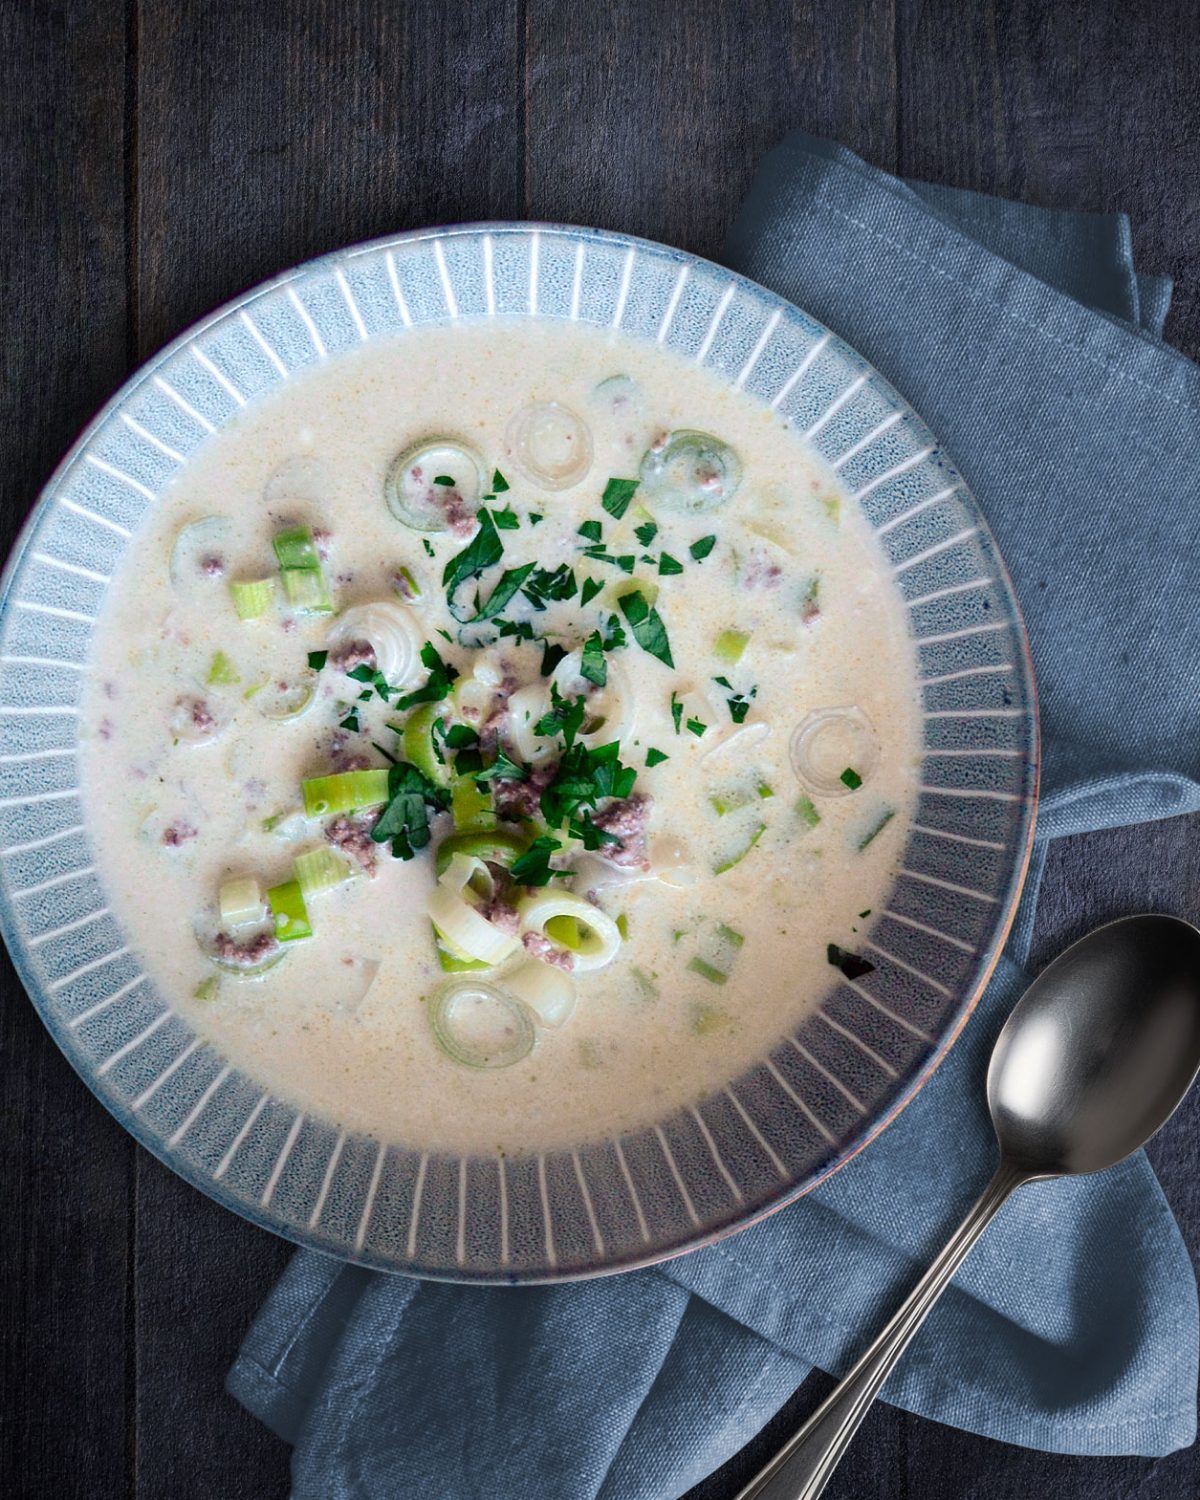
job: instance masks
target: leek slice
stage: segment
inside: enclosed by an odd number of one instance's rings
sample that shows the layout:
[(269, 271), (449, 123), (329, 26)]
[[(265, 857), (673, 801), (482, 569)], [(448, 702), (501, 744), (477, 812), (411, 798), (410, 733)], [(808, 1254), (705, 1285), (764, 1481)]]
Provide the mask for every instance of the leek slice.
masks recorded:
[(440, 967), (446, 972), (457, 973), (487, 969), (492, 966), (481, 960), (472, 959), (457, 952), (436, 926), (431, 923), (436, 951)]
[(728, 975), (714, 965), (699, 956), (694, 956), (687, 965), (688, 970), (695, 973), (710, 983), (720, 986), (727, 982)]
[(206, 679), (206, 685), (227, 686), (240, 682), (240, 677), (235, 666), (228, 656), (219, 649), (212, 658)]
[(815, 828), (821, 821), (820, 815), (810, 797), (805, 794), (799, 794), (794, 805), (794, 810), (801, 823), (809, 829)]
[[(518, 906), (522, 932), (532, 932), (556, 941), (555, 933), (548, 930), (548, 925), (557, 918), (572, 917), (577, 925), (570, 944), (559, 941), (559, 945), (568, 947), (574, 958), (574, 968), (581, 972), (594, 970), (605, 966), (615, 957), (621, 946), (621, 936), (614, 920), (601, 910), (582, 898), (567, 892), (537, 892), (523, 899)], [(562, 934), (567, 930), (560, 924), (556, 930)]]
[(219, 991), (220, 981), (219, 976), (211, 975), (198, 983), (193, 992), (193, 999), (202, 1002), (209, 1002), (215, 999)]
[(274, 536), (272, 545), (281, 570), (320, 571), (320, 559), (314, 540), (311, 528), (307, 526), (298, 526), (281, 531)]
[(469, 775), (454, 779), (451, 790), (451, 813), (456, 831), (486, 830), (495, 828), (498, 819), (493, 811), (490, 791), (480, 786)]
[(294, 568), (285, 570), (280, 574), (286, 601), (296, 610), (306, 613), (331, 613), (333, 606), (323, 575), (319, 568)]
[(570, 975), (559, 968), (530, 959), (504, 974), (504, 986), (526, 1005), (543, 1025), (553, 1028), (561, 1027), (574, 1012), (577, 997), (575, 985)]
[(402, 738), (404, 758), (415, 766), (436, 786), (448, 786), (450, 781), (450, 768), (443, 758), (439, 758), (433, 738), (433, 727), (444, 712), (443, 705), (435, 702), (422, 705), (413, 711), (404, 727)]
[(713, 874), (720, 875), (737, 866), (750, 852), (758, 842), (767, 827), (764, 823), (758, 823), (752, 830), (748, 838), (739, 849), (732, 853), (724, 860), (713, 867)]
[(328, 847), (319, 847), (297, 856), (293, 862), (293, 874), (306, 901), (314, 894), (342, 885), (353, 877), (353, 871), (348, 863)]
[(265, 718), (278, 722), (294, 720), (306, 712), (315, 700), (318, 677), (315, 672), (305, 668), (293, 681), (271, 679), (258, 686), (254, 693), (255, 706)]
[(508, 448), (515, 466), (525, 477), (544, 490), (556, 491), (570, 488), (580, 483), (591, 468), (593, 453), (591, 432), (587, 424), (567, 407), (556, 401), (533, 403), (516, 413), (509, 424), (506, 436)]
[(177, 588), (182, 588), (194, 580), (206, 578), (201, 565), (206, 555), (215, 555), (216, 549), (224, 543), (231, 529), (231, 522), (226, 516), (210, 515), (184, 525), (174, 539), (169, 564), (170, 582)]
[(274, 922), (276, 935), (281, 943), (312, 937), (313, 930), (299, 881), (293, 879), (270, 888), (267, 893), (267, 899)]
[(362, 810), (387, 803), (389, 797), (387, 768), (334, 773), (304, 780), (301, 785), (305, 813), (308, 818), (319, 818)]
[(714, 654), (721, 663), (735, 666), (740, 660), (750, 639), (750, 633), (731, 629), (721, 631), (714, 643)]
[(452, 859), (456, 854), (509, 868), (527, 849), (527, 842), (518, 836), (501, 831), (460, 832), (449, 836), (439, 844), (436, 855), (436, 872), (439, 878), (447, 872)]
[(435, 926), (456, 953), (494, 965), (503, 961), (520, 945), (518, 937), (501, 929), (482, 916), (464, 893), (481, 862), (472, 856), (455, 853), (426, 902), (427, 913)]
[(511, 1066), (528, 1055), (535, 1044), (535, 1032), (529, 1012), (521, 1002), (498, 987), (480, 980), (458, 979), (446, 983), (430, 1001), (429, 1018), (435, 1040), (446, 1055), (463, 1065), (483, 1069)]
[(276, 581), (272, 578), (248, 581), (232, 581), (229, 586), (231, 598), (236, 612), (239, 619), (247, 622), (259, 619), (268, 613), (274, 601)]
[(424, 637), (416, 616), (406, 606), (391, 600), (380, 600), (347, 609), (339, 618), (327, 637), (327, 646), (332, 649), (358, 641), (368, 641), (374, 653), (376, 669), (392, 688), (406, 686), (422, 673), (419, 653)]
[(741, 463), (730, 447), (711, 435), (695, 431), (681, 430), (671, 434), (665, 442), (651, 447), (643, 456), (640, 472), (642, 498), (653, 510), (659, 507), (691, 514), (704, 514), (724, 504), (737, 490), (741, 477)]
[(262, 890), (257, 877), (249, 876), (223, 882), (219, 888), (218, 899), (221, 922), (234, 926), (240, 926), (261, 921), (264, 914), (264, 906)]
[[(868, 780), (878, 762), (879, 744), (874, 727), (865, 712), (856, 706), (822, 708), (808, 714), (794, 730), (790, 744), (790, 757), (796, 776), (808, 790), (824, 796), (843, 796), (855, 791)], [(853, 767), (855, 775), (843, 780), (847, 769)]]
[[(486, 483), (482, 460), (473, 448), (455, 438), (429, 437), (417, 441), (396, 458), (385, 480), (384, 495), (387, 506), (396, 519), (414, 530), (431, 533), (451, 530), (455, 511), (467, 519), (473, 517), (479, 508)], [(438, 485), (438, 478), (450, 478), (451, 485)]]

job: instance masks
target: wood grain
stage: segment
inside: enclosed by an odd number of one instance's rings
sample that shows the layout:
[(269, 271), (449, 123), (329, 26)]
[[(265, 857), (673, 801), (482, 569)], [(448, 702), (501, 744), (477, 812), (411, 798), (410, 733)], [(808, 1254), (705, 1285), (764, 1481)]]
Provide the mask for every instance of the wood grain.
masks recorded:
[[(301, 0), (0, 0), (0, 269), (6, 294), (0, 354), (0, 540), (10, 541), (40, 483), (86, 416), (136, 362), (207, 309), (281, 267), (356, 239), (420, 224), (525, 215), (627, 229), (713, 256), (760, 155), (793, 127), (836, 137), (886, 169), (1045, 203), (1131, 212), (1139, 264), (1178, 279), (1169, 336), (1192, 354), (1200, 350), (1200, 43), (1193, 0), (1061, 0), (794, 0), (609, 0), (585, 6), (552, 0)], [(74, 1077), (40, 1026), (5, 959), (0, 970), (0, 1164), (7, 1208), (0, 1235), (0, 1490), (31, 1500), (236, 1500), (287, 1495), (287, 1450), (223, 1394), (221, 1379), (255, 1310), (291, 1253), (284, 1243), (221, 1211), (134, 1146)], [(1197, 1450), (1160, 1461), (1060, 1459), (978, 1439), (878, 1405), (828, 1493), (844, 1500), (975, 1500), (1054, 1495), (1055, 1500), (1183, 1500), (1200, 1492)], [(1096, 920), (1143, 906), (1200, 915), (1200, 819), (1067, 840), (1052, 853), (1037, 936), (1043, 958)], [(1193, 1247), (1200, 1242), (1199, 1095), (1154, 1143), (1155, 1165)], [(691, 1493), (689, 1500), (727, 1500), (830, 1386), (817, 1374), (745, 1452)]]
[[(131, 1366), (129, 1244), (133, 1143), (79, 1081), (42, 1027), (4, 953), (0, 958), (0, 1171), (4, 1202), (0, 1228), (0, 1488), (11, 1495), (82, 1495), (81, 1476), (89, 1475), (89, 1494), (122, 1494), (127, 1468), (126, 1375)], [(125, 19), (122, 4), (96, 2), (87, 7), (8, 6), (0, 10), (0, 258), (5, 327), (0, 342), (0, 542), (6, 552), (45, 475), (91, 414), (127, 372), (123, 106), (125, 82)]]

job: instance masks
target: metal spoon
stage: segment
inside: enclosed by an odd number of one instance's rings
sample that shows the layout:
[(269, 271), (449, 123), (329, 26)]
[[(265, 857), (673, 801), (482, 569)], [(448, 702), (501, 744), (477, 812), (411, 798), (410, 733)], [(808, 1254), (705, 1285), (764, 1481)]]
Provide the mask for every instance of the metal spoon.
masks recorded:
[(1118, 1163), (1146, 1142), (1173, 1113), (1200, 1071), (1200, 932), (1177, 918), (1145, 915), (1112, 922), (1078, 941), (1042, 972), (1015, 1007), (995, 1043), (987, 1078), (988, 1102), (1001, 1156), (994, 1177), (919, 1283), (854, 1367), (785, 1447), (739, 1495), (736, 1500), (817, 1500), (890, 1372), (985, 1227), (1014, 1190), (1031, 1181), (1099, 1171)]

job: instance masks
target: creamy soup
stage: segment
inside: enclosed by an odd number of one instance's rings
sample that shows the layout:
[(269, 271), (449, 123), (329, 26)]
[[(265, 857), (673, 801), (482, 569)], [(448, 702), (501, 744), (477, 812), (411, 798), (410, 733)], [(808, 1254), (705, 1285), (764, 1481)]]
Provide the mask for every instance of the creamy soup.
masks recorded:
[(190, 461), (129, 547), (99, 622), (85, 713), (84, 769), (92, 839), (115, 910), (158, 987), (202, 1034), (277, 1097), (348, 1128), (428, 1149), (517, 1151), (570, 1145), (650, 1122), (720, 1086), (773, 1047), (844, 973), (866, 972), (859, 935), (888, 893), (913, 806), (919, 739), (913, 644), (885, 560), (859, 510), (779, 416), (675, 355), (612, 333), (519, 320), (416, 330), (328, 361), (240, 415)]

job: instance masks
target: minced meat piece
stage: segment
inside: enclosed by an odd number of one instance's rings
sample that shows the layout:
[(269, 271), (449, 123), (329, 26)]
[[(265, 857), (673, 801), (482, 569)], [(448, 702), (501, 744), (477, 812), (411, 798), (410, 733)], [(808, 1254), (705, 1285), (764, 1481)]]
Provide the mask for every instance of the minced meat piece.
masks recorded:
[(340, 816), (325, 826), (324, 835), (328, 843), (337, 850), (353, 859), (368, 876), (376, 874), (377, 847), (371, 837), (369, 826), (351, 817)]
[(620, 841), (616, 844), (604, 843), (596, 852), (607, 861), (619, 867), (644, 869), (648, 867), (647, 827), (652, 807), (652, 799), (638, 794), (613, 802), (592, 818), (596, 827), (615, 836)]
[(180, 819), (166, 828), (162, 835), (161, 841), (164, 846), (171, 847), (177, 847), (198, 836), (198, 830), (193, 826), (184, 820)]
[(328, 654), (328, 665), (336, 670), (347, 673), (361, 665), (366, 665), (374, 669), (376, 664), (376, 653), (370, 642), (363, 639), (356, 639), (331, 649)]
[(498, 816), (509, 821), (522, 818), (534, 818), (539, 815), (541, 794), (553, 779), (557, 767), (553, 764), (543, 763), (530, 768), (528, 777), (522, 781), (499, 779), (493, 782), (494, 805)]
[(520, 920), (517, 910), (506, 902), (496, 897), (489, 901), (481, 903), (476, 909), (479, 915), (502, 931), (515, 936), (519, 932)]
[(214, 952), (223, 962), (246, 968), (255, 967), (280, 948), (280, 943), (276, 936), (269, 932), (261, 932), (254, 937), (240, 943), (228, 933), (221, 931), (214, 937)]
[(535, 932), (528, 932), (522, 938), (522, 946), (532, 957), (570, 973), (575, 965), (574, 955), (568, 950), (560, 947), (543, 935)]

